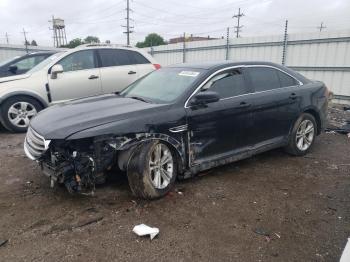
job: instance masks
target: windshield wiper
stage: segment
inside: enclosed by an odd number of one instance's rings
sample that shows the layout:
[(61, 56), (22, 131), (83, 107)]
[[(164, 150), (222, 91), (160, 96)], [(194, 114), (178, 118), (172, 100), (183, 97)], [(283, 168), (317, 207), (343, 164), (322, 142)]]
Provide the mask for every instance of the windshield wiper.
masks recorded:
[(142, 101), (148, 103), (149, 103), (151, 102), (141, 97), (135, 96), (130, 96), (132, 97), (128, 97), (130, 98)]

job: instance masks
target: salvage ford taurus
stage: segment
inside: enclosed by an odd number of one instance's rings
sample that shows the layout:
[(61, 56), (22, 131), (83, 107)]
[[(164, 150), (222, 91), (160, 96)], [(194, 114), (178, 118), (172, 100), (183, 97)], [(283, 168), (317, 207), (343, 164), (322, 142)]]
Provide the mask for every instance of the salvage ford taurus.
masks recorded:
[(190, 177), (201, 171), (251, 156), (255, 154), (275, 148), (284, 147), (289, 154), (300, 156), (306, 154), (312, 146), (316, 137), (324, 127), (328, 97), (328, 90), (323, 83), (309, 80), (294, 71), (274, 63), (254, 62), (237, 63), (229, 62), (191, 65), (187, 64), (169, 66), (153, 72), (135, 82), (119, 93), (87, 98), (56, 105), (43, 111), (31, 121), (25, 140), (24, 149), (30, 159), (38, 161), (44, 173), (51, 178), (52, 185), (56, 182), (64, 184), (70, 192), (84, 192), (94, 189), (95, 184), (105, 181), (105, 172), (115, 166), (126, 172), (131, 189), (136, 196), (148, 199), (164, 196), (171, 188), (176, 180)]

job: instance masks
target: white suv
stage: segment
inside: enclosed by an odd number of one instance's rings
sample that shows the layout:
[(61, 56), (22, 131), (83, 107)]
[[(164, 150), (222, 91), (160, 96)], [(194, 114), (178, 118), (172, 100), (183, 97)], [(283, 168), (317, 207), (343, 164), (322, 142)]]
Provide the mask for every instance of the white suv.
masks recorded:
[(45, 60), (23, 75), (0, 78), (0, 120), (3, 126), (10, 131), (17, 132), (23, 132), (27, 129), (30, 119), (47, 106), (72, 99), (109, 93), (120, 91), (139, 78), (156, 69), (161, 67), (151, 56), (137, 48), (115, 46), (109, 45), (97, 45), (93, 44), (81, 46), (67, 51), (58, 53)]

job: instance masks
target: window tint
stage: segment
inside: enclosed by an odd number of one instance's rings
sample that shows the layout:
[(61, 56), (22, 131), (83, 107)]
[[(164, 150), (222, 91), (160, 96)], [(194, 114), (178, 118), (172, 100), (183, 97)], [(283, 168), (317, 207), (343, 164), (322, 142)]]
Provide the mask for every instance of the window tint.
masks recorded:
[(215, 76), (204, 86), (203, 85), (202, 91), (208, 90), (217, 92), (219, 94), (220, 98), (224, 98), (236, 96), (241, 95), (248, 93), (242, 72), (239, 70), (231, 70), (233, 71), (228, 71)]
[(102, 63), (102, 67), (121, 66), (126, 65), (141, 64), (145, 64), (150, 63), (144, 56), (137, 52), (128, 50), (118, 49), (100, 49), (99, 52), (101, 57)]
[(137, 52), (133, 51), (129, 51), (131, 60), (133, 64), (147, 64), (151, 62), (149, 61), (141, 54)]
[(108, 67), (115, 66), (128, 65), (132, 64), (129, 56), (126, 50), (110, 49), (100, 49), (99, 52), (102, 62), (102, 67)]
[(281, 87), (285, 87), (294, 86), (298, 84), (298, 83), (295, 79), (288, 75), (278, 70), (277, 69), (278, 75), (280, 82)]
[(252, 83), (255, 92), (257, 92), (275, 89), (280, 87), (279, 76), (278, 78), (277, 70), (272, 68), (266, 67), (250, 67), (248, 69)]
[(79, 51), (75, 53), (69, 55), (58, 62), (58, 64), (61, 64), (63, 68), (64, 72), (81, 70), (95, 68), (95, 64), (94, 51), (92, 50), (86, 50), (82, 51)]

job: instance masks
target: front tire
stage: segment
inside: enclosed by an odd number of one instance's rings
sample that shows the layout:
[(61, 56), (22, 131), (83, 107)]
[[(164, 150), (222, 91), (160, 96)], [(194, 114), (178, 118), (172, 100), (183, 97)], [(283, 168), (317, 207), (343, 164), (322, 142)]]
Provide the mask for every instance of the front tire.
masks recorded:
[(42, 105), (36, 100), (30, 97), (24, 96), (15, 96), (8, 99), (2, 104), (1, 109), (1, 117), (3, 126), (9, 131), (18, 133), (26, 131), (29, 125), (30, 120), (41, 110), (43, 109)]
[(175, 154), (166, 144), (159, 141), (155, 141), (151, 142), (147, 142), (136, 149), (129, 162), (127, 170), (127, 174), (130, 187), (135, 196), (146, 199), (157, 199), (167, 194), (171, 189), (175, 183), (177, 172), (177, 167)]
[(288, 146), (285, 149), (289, 154), (297, 156), (302, 156), (308, 153), (312, 147), (314, 143), (316, 137), (317, 131), (317, 126), (315, 118), (311, 114), (303, 113), (294, 124), (291, 134), (290, 134)]

